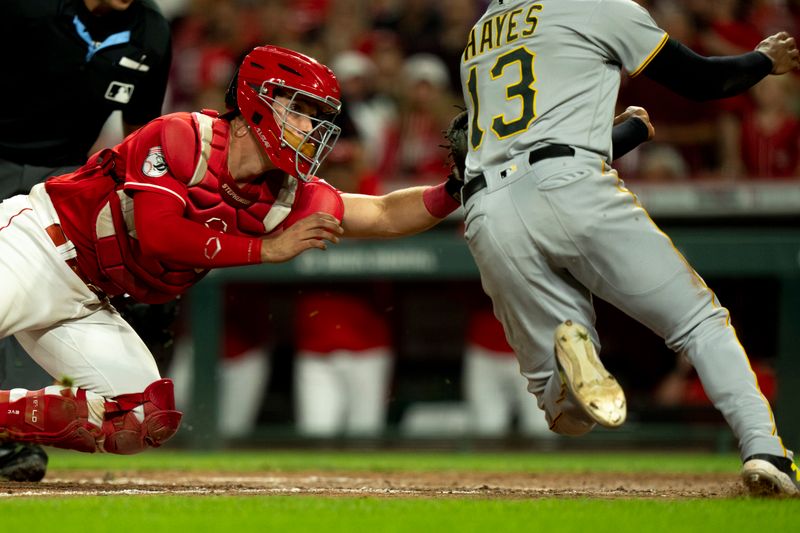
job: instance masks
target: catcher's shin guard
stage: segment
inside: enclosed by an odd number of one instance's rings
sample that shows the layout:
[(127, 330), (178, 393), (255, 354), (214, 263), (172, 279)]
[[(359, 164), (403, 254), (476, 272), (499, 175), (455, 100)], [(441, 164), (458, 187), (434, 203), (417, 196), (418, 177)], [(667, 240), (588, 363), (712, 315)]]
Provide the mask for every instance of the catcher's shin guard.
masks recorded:
[(50, 386), (36, 391), (28, 391), (24, 389), (13, 389), (9, 391), (0, 391), (0, 435), (14, 441), (33, 442), (86, 452), (96, 452), (98, 440), (102, 442), (102, 432), (98, 423), (102, 414), (104, 399), (99, 396), (82, 389)]
[(120, 395), (109, 400), (84, 389), (52, 386), (36, 391), (13, 389), (9, 391), (0, 391), (0, 437), (22, 442), (32, 442), (86, 452), (103, 451), (120, 454), (134, 454), (148, 447), (158, 447), (174, 435), (178, 428), (182, 414), (175, 410), (172, 381), (163, 378), (151, 384), (141, 393)]

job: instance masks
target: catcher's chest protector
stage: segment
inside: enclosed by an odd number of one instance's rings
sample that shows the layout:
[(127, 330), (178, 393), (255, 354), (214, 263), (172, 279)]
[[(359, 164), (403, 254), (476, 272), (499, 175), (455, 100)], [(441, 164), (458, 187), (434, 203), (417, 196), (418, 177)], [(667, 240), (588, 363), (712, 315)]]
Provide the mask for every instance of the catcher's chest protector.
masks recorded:
[(261, 181), (250, 184), (236, 184), (227, 169), (229, 123), (215, 118), (205, 113), (193, 113), (192, 118), (200, 140), (197, 153), (191, 166), (179, 160), (186, 158), (184, 143), (174, 143), (180, 135), (174, 135), (173, 130), (186, 128), (168, 122), (165, 126), (164, 149), (167, 162), (174, 173), (186, 173), (175, 176), (188, 184), (188, 200), (185, 217), (225, 233), (253, 236), (261, 236), (274, 230), (288, 215), (294, 202), (299, 184), (297, 179), (287, 175), (281, 183), (271, 187), (267, 182)]
[[(184, 217), (226, 234), (260, 236), (274, 230), (289, 214), (297, 192), (298, 180), (288, 176), (273, 188), (265, 181), (242, 185), (235, 183), (227, 168), (230, 123), (205, 113), (178, 113), (162, 118), (159, 146), (149, 147), (150, 154), (124, 152), (123, 157), (135, 166), (153, 156), (153, 166), (149, 176), (167, 174), (187, 187), (182, 196), (186, 203)], [(112, 194), (98, 213), (96, 221), (96, 247), (99, 264), (104, 274), (123, 291), (141, 302), (156, 303), (167, 301), (184, 292), (206, 274), (206, 270), (168, 264), (141, 254), (137, 241), (134, 220), (134, 203), (121, 184)], [(140, 181), (140, 177), (131, 178), (130, 167), (124, 179)]]

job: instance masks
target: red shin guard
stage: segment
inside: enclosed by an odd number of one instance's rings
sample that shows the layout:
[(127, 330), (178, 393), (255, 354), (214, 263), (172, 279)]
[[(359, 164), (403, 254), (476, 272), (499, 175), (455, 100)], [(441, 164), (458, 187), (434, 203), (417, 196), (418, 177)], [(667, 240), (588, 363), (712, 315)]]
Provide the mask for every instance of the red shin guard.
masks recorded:
[(86, 452), (96, 452), (98, 439), (103, 440), (100, 428), (88, 422), (88, 408), (86, 400), (86, 391), (78, 389), (74, 395), (71, 389), (65, 388), (58, 394), (46, 394), (44, 389), (26, 392), (23, 396), (11, 402), (11, 391), (0, 391), (0, 435), (6, 436), (11, 440), (33, 442)]
[[(162, 379), (151, 384), (141, 393), (120, 395), (104, 402), (105, 413), (101, 428), (90, 421), (86, 390), (66, 388), (53, 392), (53, 387), (36, 391), (27, 391), (21, 396), (10, 391), (0, 391), (0, 436), (17, 441), (32, 442), (87, 452), (102, 451), (120, 454), (134, 454), (148, 447), (158, 447), (174, 435), (179, 427), (182, 414), (175, 410), (172, 380)], [(142, 406), (138, 417), (132, 410)], [(143, 421), (139, 420), (143, 410)]]

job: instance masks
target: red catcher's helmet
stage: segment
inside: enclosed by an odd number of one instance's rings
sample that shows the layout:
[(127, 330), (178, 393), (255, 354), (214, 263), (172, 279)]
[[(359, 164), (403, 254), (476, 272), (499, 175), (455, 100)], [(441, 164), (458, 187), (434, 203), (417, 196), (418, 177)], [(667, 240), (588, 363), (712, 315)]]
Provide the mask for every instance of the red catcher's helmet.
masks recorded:
[[(259, 140), (274, 165), (289, 174), (308, 181), (331, 151), (342, 129), (332, 123), (341, 108), (339, 84), (332, 70), (314, 59), (295, 51), (275, 46), (262, 46), (254, 49), (245, 57), (231, 81), (226, 94), (226, 105), (231, 109), (238, 109)], [(311, 130), (305, 131), (287, 121), (288, 117), (311, 121)], [(282, 103), (275, 99), (280, 96), (289, 100)]]

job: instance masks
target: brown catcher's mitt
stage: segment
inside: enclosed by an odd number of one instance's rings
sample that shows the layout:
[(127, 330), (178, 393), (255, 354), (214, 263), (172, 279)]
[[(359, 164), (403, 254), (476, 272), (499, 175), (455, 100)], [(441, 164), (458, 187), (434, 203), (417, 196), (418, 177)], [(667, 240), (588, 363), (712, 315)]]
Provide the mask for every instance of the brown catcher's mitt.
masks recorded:
[(452, 169), (453, 178), (463, 182), (464, 178), (465, 161), (468, 151), (468, 112), (465, 110), (454, 116), (444, 134), (448, 144), (444, 146), (448, 149), (453, 166)]
[(453, 117), (447, 129), (443, 132), (448, 144), (443, 146), (449, 151), (449, 157), (452, 163), (451, 170), (446, 187), (449, 194), (458, 201), (461, 202), (461, 188), (463, 185), (465, 169), (465, 161), (468, 151), (468, 113), (465, 109)]

